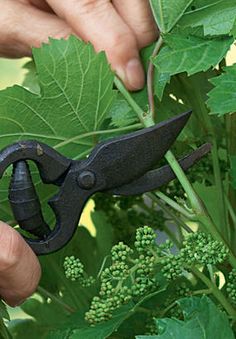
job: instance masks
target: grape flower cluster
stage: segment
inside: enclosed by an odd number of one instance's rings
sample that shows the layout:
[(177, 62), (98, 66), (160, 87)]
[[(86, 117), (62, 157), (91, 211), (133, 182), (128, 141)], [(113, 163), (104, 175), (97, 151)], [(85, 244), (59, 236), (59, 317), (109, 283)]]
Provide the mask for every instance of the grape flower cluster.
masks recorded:
[(234, 304), (236, 304), (236, 269), (231, 269), (233, 270), (229, 273), (228, 280), (226, 287), (227, 294)]
[[(221, 263), (227, 259), (228, 253), (228, 249), (220, 242), (213, 239), (211, 235), (201, 232), (192, 233), (188, 234), (183, 242), (183, 246), (177, 254), (173, 254), (172, 249), (173, 245), (170, 240), (158, 245), (156, 241), (156, 233), (151, 227), (147, 226), (136, 228), (136, 234), (133, 249), (122, 241), (115, 245), (111, 248), (110, 262), (100, 270), (98, 277), (100, 284), (99, 292), (91, 301), (90, 309), (85, 313), (85, 320), (93, 326), (101, 322), (111, 319), (115, 310), (131, 301), (137, 302), (142, 298), (156, 290), (159, 286), (158, 279), (160, 271), (167, 280), (174, 280), (183, 275), (183, 273), (190, 271), (193, 266), (198, 265), (203, 266), (209, 264), (216, 265)], [(94, 281), (93, 277), (88, 277), (84, 271), (84, 267), (78, 258), (72, 257), (65, 257), (64, 267), (66, 277), (74, 281), (78, 281), (83, 287), (90, 286)], [(231, 297), (236, 300), (236, 289), (233, 290), (233, 285), (236, 281), (236, 273), (232, 272), (232, 281), (228, 285), (228, 291)], [(185, 296), (191, 294), (190, 288), (186, 284), (182, 284), (176, 292), (180, 296)], [(177, 307), (172, 312), (178, 312)]]
[(66, 256), (64, 260), (64, 270), (66, 278), (74, 282), (74, 281), (78, 281), (82, 287), (90, 287), (95, 281), (95, 279), (91, 276), (87, 276), (86, 272), (84, 270), (84, 266), (79, 259), (74, 256)]
[(94, 325), (111, 318), (114, 311), (122, 305), (126, 304), (132, 299), (139, 298), (152, 291), (157, 287), (157, 282), (155, 278), (155, 258), (153, 254), (155, 246), (156, 233), (147, 225), (136, 230), (136, 237), (134, 250), (122, 242), (120, 242), (111, 249), (111, 265), (103, 270), (100, 278), (101, 280), (99, 295), (93, 298), (90, 309), (86, 314), (85, 318), (90, 324)]
[(229, 251), (221, 242), (216, 240), (209, 234), (201, 232), (189, 233), (183, 242), (183, 246), (177, 255), (170, 254), (162, 259), (162, 271), (165, 277), (169, 280), (173, 280), (180, 276), (184, 271), (188, 271), (194, 265), (199, 265), (203, 266), (208, 264), (215, 265), (219, 264), (225, 261), (228, 257)]

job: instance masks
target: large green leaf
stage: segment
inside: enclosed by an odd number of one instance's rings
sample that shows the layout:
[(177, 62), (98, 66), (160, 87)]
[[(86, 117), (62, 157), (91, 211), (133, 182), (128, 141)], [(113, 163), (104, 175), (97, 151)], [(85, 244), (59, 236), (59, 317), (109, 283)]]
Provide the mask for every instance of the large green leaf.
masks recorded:
[(132, 308), (132, 304), (131, 304), (124, 306), (118, 310), (112, 319), (100, 324), (93, 327), (89, 326), (74, 330), (72, 335), (70, 335), (69, 339), (76, 339), (81, 338), (92, 339), (96, 338), (97, 339), (104, 339), (111, 335), (114, 331), (116, 331), (121, 324), (131, 313)]
[(209, 99), (207, 102), (212, 114), (223, 115), (227, 113), (232, 113), (236, 111), (236, 63), (232, 66), (226, 67), (224, 69), (224, 73), (217, 77), (210, 79), (211, 82), (215, 87), (208, 93)]
[(150, 2), (156, 22), (160, 31), (163, 33), (167, 33), (171, 31), (171, 30), (182, 16), (187, 8), (191, 4), (193, 0), (180, 0), (176, 1), (170, 0), (172, 1), (160, 0), (150, 0)]
[(165, 36), (165, 42), (167, 45), (160, 52), (158, 56), (154, 59), (154, 63), (158, 71), (162, 73), (168, 73), (171, 75), (177, 74), (182, 72), (186, 72), (191, 75), (201, 71), (205, 71), (212, 67), (216, 66), (223, 58), (229, 49), (234, 39), (230, 38), (209, 40), (200, 38), (195, 36), (178, 34), (169, 34)]
[(161, 50), (157, 57), (154, 58), (153, 62), (157, 70), (158, 76), (158, 80), (155, 84), (155, 91), (161, 99), (163, 89), (172, 74), (173, 75), (184, 72), (190, 75), (197, 73), (201, 71), (205, 71), (212, 67), (216, 66), (224, 57), (229, 49), (233, 41), (233, 38), (211, 39), (206, 39), (194, 36), (182, 34), (171, 34), (167, 34), (164, 39), (166, 44)]
[(82, 135), (99, 129), (106, 116), (115, 96), (112, 86), (114, 76), (108, 64), (104, 53), (96, 54), (90, 44), (86, 44), (72, 36), (67, 40), (50, 40), (50, 44), (38, 49), (34, 49), (33, 53), (41, 91), (39, 95), (34, 94), (19, 86), (9, 88), (0, 92), (0, 148), (13, 141), (30, 138), (39, 140), (48, 143), (69, 156), (77, 157), (80, 153), (85, 152), (93, 145), (92, 137), (80, 139)]
[(137, 119), (137, 115), (132, 109), (125, 99), (120, 95), (118, 95), (118, 96), (110, 110), (109, 115), (111, 119), (111, 123), (110, 125), (114, 127), (122, 127), (130, 125), (137, 122), (138, 118)]
[(192, 27), (203, 26), (205, 36), (206, 35), (220, 35), (229, 34), (233, 27), (235, 21), (236, 15), (236, 2), (231, 0), (195, 0), (185, 13), (179, 23), (182, 26), (188, 26)]
[(170, 319), (166, 318), (157, 320), (157, 324), (159, 335), (157, 336), (137, 336), (136, 339), (185, 339), (208, 339), (212, 338), (217, 339), (234, 339), (234, 335), (231, 328), (226, 314), (219, 310), (215, 304), (207, 297), (203, 296), (202, 298), (194, 297), (184, 298), (178, 301), (178, 303), (184, 315), (184, 321), (181, 321), (174, 318)]

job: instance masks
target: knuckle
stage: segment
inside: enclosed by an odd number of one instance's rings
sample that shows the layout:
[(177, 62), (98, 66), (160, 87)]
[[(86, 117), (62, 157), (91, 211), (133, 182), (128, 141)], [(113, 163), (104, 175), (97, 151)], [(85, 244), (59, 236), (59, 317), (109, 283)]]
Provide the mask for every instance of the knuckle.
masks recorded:
[[(52, 37), (55, 39), (64, 39), (68, 38), (71, 33), (72, 35), (72, 30), (68, 27), (64, 26), (66, 27), (61, 27), (60, 29), (56, 30), (50, 34), (50, 37)], [(48, 43), (49, 39), (48, 34), (42, 34), (42, 35), (35, 38), (33, 43), (33, 47), (38, 48), (40, 48), (43, 42), (44, 43)]]
[(126, 50), (128, 45), (128, 49), (137, 48), (137, 43), (135, 37), (132, 33), (128, 32), (111, 32), (110, 35), (110, 48), (112, 49), (116, 48), (118, 50), (122, 49), (122, 47)]
[(92, 12), (96, 11), (102, 8), (103, 8), (103, 6), (108, 4), (111, 1), (103, 0), (84, 0), (77, 2), (77, 3), (79, 7), (80, 13), (81, 14), (88, 14)]
[(143, 29), (138, 32), (137, 37), (138, 43), (140, 48), (145, 47), (156, 40), (158, 36), (158, 31), (155, 27), (149, 28), (151, 27), (146, 28), (144, 27)]

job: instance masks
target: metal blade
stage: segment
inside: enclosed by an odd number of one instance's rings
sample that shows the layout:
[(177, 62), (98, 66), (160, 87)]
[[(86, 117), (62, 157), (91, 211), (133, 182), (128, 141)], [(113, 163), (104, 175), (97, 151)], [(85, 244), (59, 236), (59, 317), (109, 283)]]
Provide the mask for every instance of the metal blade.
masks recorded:
[(98, 185), (101, 190), (115, 188), (131, 182), (143, 175), (153, 167), (162, 158), (172, 145), (187, 122), (192, 112), (187, 112), (169, 120), (162, 122), (154, 127), (148, 128), (113, 139), (99, 144), (93, 151), (87, 160), (83, 163), (82, 168), (93, 172), (96, 174), (96, 180)]
[[(115, 195), (121, 195), (126, 196), (142, 194), (146, 192), (150, 192), (151, 191), (156, 190), (160, 187), (168, 183), (172, 180), (176, 178), (176, 177), (169, 164), (158, 169), (150, 171), (138, 179), (128, 184), (121, 187), (110, 190), (108, 192)], [(205, 144), (185, 157), (179, 160), (179, 162), (183, 170), (185, 171), (191, 167), (197, 162), (211, 150), (211, 144)]]

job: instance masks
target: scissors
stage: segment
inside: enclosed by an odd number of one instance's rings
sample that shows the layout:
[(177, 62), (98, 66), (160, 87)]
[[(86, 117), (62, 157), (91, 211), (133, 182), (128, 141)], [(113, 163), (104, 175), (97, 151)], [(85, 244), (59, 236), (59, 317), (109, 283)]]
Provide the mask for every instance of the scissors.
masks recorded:
[[(88, 157), (83, 160), (72, 160), (62, 155), (48, 145), (34, 140), (20, 141), (7, 147), (0, 152), (0, 179), (9, 166), (13, 164), (13, 172), (9, 188), (9, 201), (16, 221), (21, 228), (34, 236), (24, 236), (25, 240), (37, 255), (49, 254), (60, 249), (68, 243), (75, 233), (84, 207), (89, 198), (96, 192), (102, 192), (114, 195), (136, 195), (155, 190), (174, 179), (175, 175), (169, 165), (154, 169), (173, 144), (189, 119), (191, 112), (186, 112), (152, 127), (133, 132), (125, 135), (113, 138), (97, 144)], [(28, 165), (27, 160), (31, 160), (36, 164), (43, 183), (59, 186), (59, 192), (48, 201), (55, 215), (56, 222), (53, 230), (48, 226), (43, 217), (39, 200), (34, 187)], [(205, 144), (178, 161), (184, 172), (211, 150), (211, 144)]]

